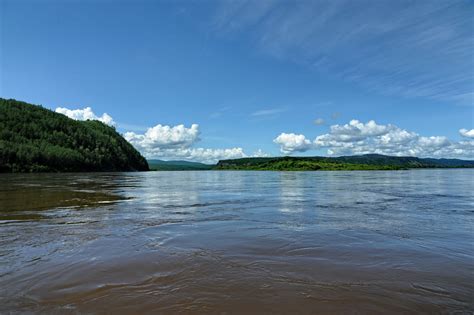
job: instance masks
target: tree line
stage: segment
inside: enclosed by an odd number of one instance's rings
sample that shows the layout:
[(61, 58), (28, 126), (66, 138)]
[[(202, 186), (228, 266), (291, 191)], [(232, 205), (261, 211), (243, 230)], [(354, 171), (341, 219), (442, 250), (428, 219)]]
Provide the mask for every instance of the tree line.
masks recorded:
[(77, 121), (42, 107), (11, 99), (0, 99), (0, 172), (47, 172), (110, 171), (141, 171), (148, 170), (148, 165), (144, 157), (113, 128), (97, 120)]

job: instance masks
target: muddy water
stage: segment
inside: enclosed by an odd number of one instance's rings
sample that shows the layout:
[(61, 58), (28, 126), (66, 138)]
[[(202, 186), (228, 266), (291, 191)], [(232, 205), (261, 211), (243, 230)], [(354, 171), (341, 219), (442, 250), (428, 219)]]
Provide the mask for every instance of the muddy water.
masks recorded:
[(474, 310), (474, 170), (414, 170), (410, 171), (320, 172), (228, 172), (223, 171), (75, 174), (0, 175), (0, 313), (130, 313), (247, 313), (456, 313), (468, 313)]

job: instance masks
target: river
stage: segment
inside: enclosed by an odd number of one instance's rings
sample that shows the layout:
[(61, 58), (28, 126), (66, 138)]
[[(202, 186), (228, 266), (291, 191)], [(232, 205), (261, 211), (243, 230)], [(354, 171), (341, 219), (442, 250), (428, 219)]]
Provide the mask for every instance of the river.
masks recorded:
[(474, 308), (474, 169), (441, 169), (437, 170), (325, 172), (268, 172), (222, 171), (59, 174), (0, 174), (0, 313), (129, 313), (293, 314), (322, 313), (439, 313), (472, 312)]

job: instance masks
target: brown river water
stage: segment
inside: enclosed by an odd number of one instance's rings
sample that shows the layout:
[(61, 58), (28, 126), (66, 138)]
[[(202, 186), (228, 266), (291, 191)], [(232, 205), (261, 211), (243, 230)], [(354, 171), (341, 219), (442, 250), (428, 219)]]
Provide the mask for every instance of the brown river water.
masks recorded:
[(474, 310), (474, 170), (438, 170), (325, 172), (256, 172), (234, 171), (59, 174), (0, 174), (0, 314), (157, 314), (416, 314), (472, 314)]

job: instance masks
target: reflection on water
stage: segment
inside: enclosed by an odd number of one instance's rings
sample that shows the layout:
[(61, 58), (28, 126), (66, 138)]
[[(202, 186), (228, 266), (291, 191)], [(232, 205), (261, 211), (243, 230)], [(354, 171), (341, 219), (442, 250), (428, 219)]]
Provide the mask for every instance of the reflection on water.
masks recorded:
[(41, 214), (35, 211), (57, 208), (72, 208), (96, 206), (103, 204), (111, 203), (123, 199), (122, 195), (112, 193), (112, 189), (119, 183), (114, 182), (115, 175), (102, 176), (96, 179), (90, 175), (65, 176), (37, 174), (1, 174), (2, 183), (0, 185), (0, 221), (16, 219), (41, 218)]
[[(282, 172), (279, 179), (280, 185), (280, 191), (279, 195), (281, 204), (278, 209), (283, 212), (291, 212), (295, 213), (304, 211), (304, 201), (309, 200), (310, 196), (304, 196), (304, 178), (297, 173), (293, 172)], [(319, 187), (314, 187), (313, 187), (315, 191)]]
[(71, 313), (77, 312), (124, 313), (315, 313), (344, 313), (357, 311), (361, 313), (473, 312), (474, 170), (415, 170), (410, 171), (322, 172), (228, 172), (222, 171), (125, 173), (0, 175), (0, 313), (16, 312)]

